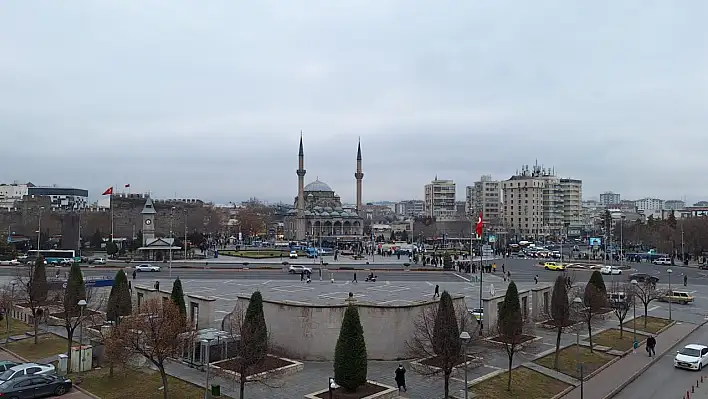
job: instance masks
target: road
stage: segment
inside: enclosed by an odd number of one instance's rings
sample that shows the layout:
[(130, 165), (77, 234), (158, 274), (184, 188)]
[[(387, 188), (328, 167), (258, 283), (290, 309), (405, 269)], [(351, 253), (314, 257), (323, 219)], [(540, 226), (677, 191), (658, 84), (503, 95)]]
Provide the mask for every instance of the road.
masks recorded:
[[(673, 368), (673, 359), (675, 355), (675, 351), (671, 351), (657, 360), (655, 364), (651, 367), (637, 379), (618, 394), (614, 399), (654, 399), (683, 398), (686, 392), (700, 377), (701, 373), (678, 369)], [(677, 349), (691, 343), (699, 343), (704, 344), (708, 343), (708, 327), (703, 326), (690, 335), (680, 343)], [(656, 343), (661, 346), (661, 341)], [(700, 388), (705, 392), (705, 387)]]

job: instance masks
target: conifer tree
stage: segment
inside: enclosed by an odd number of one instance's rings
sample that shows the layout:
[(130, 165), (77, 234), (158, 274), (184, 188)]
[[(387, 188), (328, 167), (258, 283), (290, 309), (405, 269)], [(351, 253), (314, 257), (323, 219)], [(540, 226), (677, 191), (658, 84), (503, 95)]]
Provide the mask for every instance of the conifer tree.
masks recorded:
[(367, 374), (368, 370), (366, 346), (363, 333), (363, 328), (361, 324), (357, 308), (350, 304), (345, 311), (339, 337), (335, 348), (334, 371), (335, 382), (349, 392), (355, 392), (357, 388), (365, 384), (367, 380)]

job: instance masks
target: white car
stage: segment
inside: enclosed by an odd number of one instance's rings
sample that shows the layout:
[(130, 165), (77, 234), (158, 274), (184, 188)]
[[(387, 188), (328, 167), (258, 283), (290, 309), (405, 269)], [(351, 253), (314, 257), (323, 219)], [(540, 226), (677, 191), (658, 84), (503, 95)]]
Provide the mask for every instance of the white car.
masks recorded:
[(16, 266), (22, 264), (17, 259), (14, 259), (10, 260), (4, 260), (0, 261), (0, 265), (7, 266)]
[(297, 259), (298, 257), (297, 251), (293, 251), (295, 250), (291, 251), (290, 250), (289, 257), (291, 259)]
[(611, 266), (605, 266), (600, 269), (601, 274), (608, 275), (620, 275), (622, 274), (622, 270)]
[(48, 375), (55, 374), (56, 370), (52, 364), (25, 363), (18, 365), (12, 367), (1, 374), (0, 375), (0, 380), (5, 381), (24, 376), (29, 375)]
[(149, 264), (140, 264), (135, 266), (135, 270), (141, 272), (145, 271), (150, 272), (159, 272), (160, 270), (160, 266), (153, 265)]
[(708, 362), (708, 346), (695, 344), (688, 344), (681, 351), (677, 351), (674, 361), (674, 366), (677, 368), (682, 368), (700, 371)]
[(291, 274), (309, 273), (312, 273), (312, 269), (310, 268), (299, 265), (290, 265), (288, 271)]
[(659, 258), (654, 260), (652, 263), (656, 265), (663, 265), (670, 266), (671, 264), (671, 259), (669, 258), (663, 257), (665, 258)]

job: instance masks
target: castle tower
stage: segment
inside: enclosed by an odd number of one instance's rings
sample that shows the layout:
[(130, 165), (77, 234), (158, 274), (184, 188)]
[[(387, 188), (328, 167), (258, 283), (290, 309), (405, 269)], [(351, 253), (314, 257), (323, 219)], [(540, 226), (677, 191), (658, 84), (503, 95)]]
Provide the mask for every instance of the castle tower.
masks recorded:
[(356, 180), (356, 209), (358, 213), (362, 208), (362, 180), (364, 176), (362, 169), (362, 161), (360, 140), (359, 140), (357, 152), (356, 171), (354, 175)]
[(296, 239), (299, 240), (305, 239), (306, 233), (306, 224), (304, 210), (305, 212), (304, 185), (305, 187), (304, 180), (306, 172), (304, 168), (304, 152), (303, 148), (302, 131), (299, 144), (298, 163), (298, 168), (296, 171), (298, 178), (298, 187), (297, 210), (296, 233)]
[(142, 246), (146, 246), (150, 242), (154, 241), (155, 237), (155, 230), (154, 221), (156, 213), (152, 199), (148, 197), (141, 213), (143, 220), (142, 231), (143, 241)]

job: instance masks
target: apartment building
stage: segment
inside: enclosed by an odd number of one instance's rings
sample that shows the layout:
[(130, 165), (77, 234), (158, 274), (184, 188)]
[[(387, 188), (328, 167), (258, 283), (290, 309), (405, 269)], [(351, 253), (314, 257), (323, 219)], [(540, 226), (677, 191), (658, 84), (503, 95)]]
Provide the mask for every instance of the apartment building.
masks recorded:
[(434, 217), (443, 219), (447, 218), (450, 219), (455, 218), (457, 210), (456, 207), (456, 186), (453, 180), (441, 180), (436, 177), (432, 182), (426, 185), (424, 189), (425, 207), (425, 212), (426, 216)]
[(686, 204), (685, 201), (679, 200), (665, 200), (663, 209), (666, 210), (681, 210), (686, 208)]
[(652, 212), (658, 210), (662, 210), (664, 207), (664, 201), (660, 199), (656, 198), (643, 198), (638, 200), (634, 201), (634, 205), (637, 211), (641, 213), (648, 211)]
[(582, 180), (567, 178), (569, 179), (560, 179), (560, 184), (563, 207), (563, 223), (564, 227), (578, 227), (583, 226), (582, 191)]
[(615, 193), (611, 191), (608, 191), (601, 194), (600, 195), (600, 204), (601, 204), (606, 207), (607, 206), (612, 205), (619, 204), (621, 200), (621, 196), (619, 193)]
[(493, 180), (491, 175), (484, 175), (472, 186), (466, 186), (466, 197), (465, 206), (467, 215), (474, 216), (482, 212), (485, 224), (490, 225), (502, 225), (502, 191), (501, 184), (498, 180)]
[(72, 210), (83, 209), (88, 206), (88, 191), (84, 189), (71, 188), (54, 186), (44, 187), (40, 187), (30, 183), (21, 183), (15, 182), (11, 184), (4, 184), (0, 185), (0, 208), (13, 208), (17, 202), (23, 201), (27, 198), (44, 197), (48, 197), (51, 210)]
[(425, 215), (425, 201), (421, 200), (406, 200), (397, 203), (395, 207), (395, 212), (396, 214), (405, 216), (407, 218), (413, 218)]

